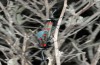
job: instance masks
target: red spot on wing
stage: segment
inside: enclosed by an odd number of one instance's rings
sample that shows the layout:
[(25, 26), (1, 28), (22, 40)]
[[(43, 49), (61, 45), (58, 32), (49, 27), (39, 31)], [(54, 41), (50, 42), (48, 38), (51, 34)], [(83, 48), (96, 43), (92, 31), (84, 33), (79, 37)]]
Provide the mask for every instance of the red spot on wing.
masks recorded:
[(44, 38), (46, 35), (47, 34), (43, 34)]
[(46, 23), (49, 25), (52, 25), (53, 23), (51, 21)]
[(45, 47), (48, 45), (44, 44), (42, 45)]
[(41, 47), (46, 47), (48, 45), (44, 44), (40, 44)]
[(39, 40), (42, 40), (42, 38), (39, 38)]

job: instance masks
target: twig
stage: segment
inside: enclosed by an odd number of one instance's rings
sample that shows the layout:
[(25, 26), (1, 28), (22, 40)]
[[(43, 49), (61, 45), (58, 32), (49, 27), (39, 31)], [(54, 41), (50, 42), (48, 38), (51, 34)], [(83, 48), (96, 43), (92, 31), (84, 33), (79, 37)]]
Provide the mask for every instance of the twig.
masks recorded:
[(57, 43), (59, 29), (61, 27), (59, 25), (61, 24), (62, 18), (64, 15), (67, 5), (67, 0), (64, 0), (64, 4), (63, 9), (62, 11), (59, 19), (56, 27), (53, 40), (55, 41), (54, 44), (55, 51), (56, 63), (57, 65), (61, 65), (59, 53), (58, 42)]
[[(92, 39), (91, 44), (93, 44), (93, 42), (100, 30), (100, 26), (98, 25), (99, 26), (95, 29), (94, 33), (93, 31), (90, 37), (90, 39), (91, 41)], [(93, 47), (89, 47), (88, 50), (89, 57), (90, 61), (92, 60), (93, 56)]]
[(25, 52), (27, 48), (27, 39), (28, 41), (27, 36), (25, 33), (23, 44), (22, 49), (23, 53), (22, 51), (22, 60), (21, 64), (23, 65), (27, 65), (27, 62), (25, 62), (26, 58), (25, 60)]
[(5, 63), (8, 63), (6, 61), (1, 58), (0, 57), (0, 61), (1, 61)]
[(44, 5), (42, 3), (36, 0), (31, 0), (40, 5)]
[(46, 17), (48, 20), (49, 16), (49, 5), (48, 0), (43, 0), (45, 1), (46, 11)]
[(31, 7), (25, 2), (21, 0), (18, 0), (24, 7), (28, 9), (34, 13), (38, 16), (45, 20), (45, 18), (44, 14), (39, 12)]
[[(34, 19), (28, 16), (24, 15), (25, 18), (26, 16), (26, 18), (39, 23), (44, 26), (44, 24), (40, 21), (38, 19)], [(26, 19), (26, 21), (27, 21), (27, 20)]]
[(92, 60), (91, 65), (97, 65), (98, 60), (100, 59), (100, 44), (97, 51), (97, 52)]
[(68, 38), (70, 39), (73, 46), (78, 52), (82, 52), (83, 51), (79, 48), (78, 47), (75, 43), (75, 40)]
[[(68, 38), (67, 37), (72, 35), (78, 32), (84, 28), (85, 27), (89, 25), (94, 23), (95, 20), (97, 20), (99, 16), (100, 12), (97, 12), (94, 14), (88, 19), (77, 28), (77, 29), (79, 30), (74, 31), (75, 29), (74, 29), (71, 31), (65, 36), (64, 37), (64, 38)], [(95, 17), (98, 16), (97, 18)], [(91, 21), (92, 19), (93, 21)], [(73, 30), (74, 32), (72, 32)], [(94, 19), (95, 18), (97, 19)], [(80, 29), (78, 29), (78, 28), (79, 28)]]
[(49, 63), (48, 61), (48, 65), (52, 65), (52, 63), (53, 59), (49, 57), (48, 56)]
[(10, 24), (11, 26), (13, 22), (12, 18), (9, 13), (5, 8), (1, 2), (0, 1), (0, 6), (2, 9), (4, 13)]
[(57, 2), (57, 0), (55, 0), (51, 2), (49, 6), (51, 8), (49, 9), (53, 8), (53, 7)]
[(81, 14), (87, 10), (95, 4), (99, 2), (99, 1), (91, 3), (89, 0), (89, 3), (82, 9), (78, 12), (77, 11), (76, 15), (80, 15)]

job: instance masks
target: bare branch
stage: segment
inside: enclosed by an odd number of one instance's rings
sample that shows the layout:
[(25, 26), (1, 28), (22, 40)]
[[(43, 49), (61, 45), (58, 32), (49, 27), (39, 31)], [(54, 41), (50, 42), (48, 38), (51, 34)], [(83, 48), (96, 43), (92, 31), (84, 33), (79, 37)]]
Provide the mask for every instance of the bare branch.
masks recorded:
[(56, 30), (55, 28), (54, 38), (53, 38), (55, 42), (54, 41), (55, 53), (56, 61), (57, 65), (61, 65), (60, 60), (59, 51), (57, 39), (58, 39), (58, 33), (59, 29), (62, 19), (62, 18), (64, 15), (67, 5), (67, 0), (64, 0), (64, 6), (59, 19), (57, 25)]

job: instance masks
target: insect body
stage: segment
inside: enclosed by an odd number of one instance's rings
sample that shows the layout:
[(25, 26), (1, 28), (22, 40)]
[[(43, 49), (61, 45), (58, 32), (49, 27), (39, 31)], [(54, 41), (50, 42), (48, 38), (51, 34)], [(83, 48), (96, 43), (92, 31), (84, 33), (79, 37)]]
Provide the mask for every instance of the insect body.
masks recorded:
[[(45, 58), (44, 49), (49, 47), (49, 43), (47, 42), (49, 42), (52, 31), (52, 29), (53, 23), (51, 21), (47, 21), (43, 29), (36, 34), (36, 36), (39, 42), (39, 45), (42, 49), (41, 54), (43, 62), (43, 63), (47, 63), (44, 61), (46, 61)], [(46, 64), (46, 65), (47, 65), (48, 64)]]
[(47, 47), (47, 41), (49, 40), (51, 33), (53, 23), (50, 21), (48, 21), (42, 30), (37, 33), (36, 35), (39, 41), (39, 46), (45, 48), (43, 47)]

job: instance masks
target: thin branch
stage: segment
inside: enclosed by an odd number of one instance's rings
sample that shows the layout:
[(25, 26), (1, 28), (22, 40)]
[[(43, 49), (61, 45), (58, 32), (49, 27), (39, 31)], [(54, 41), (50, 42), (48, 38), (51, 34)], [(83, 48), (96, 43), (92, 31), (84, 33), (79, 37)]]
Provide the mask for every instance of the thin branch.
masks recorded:
[(53, 8), (53, 7), (57, 2), (57, 0), (55, 0), (51, 2), (49, 6), (51, 8), (49, 9)]
[(4, 13), (10, 24), (11, 26), (13, 22), (12, 18), (9, 13), (5, 8), (1, 2), (0, 1), (0, 6), (2, 9)]
[(25, 58), (25, 52), (27, 48), (27, 39), (28, 41), (27, 36), (25, 33), (23, 44), (22, 49), (22, 58), (21, 62), (22, 60), (21, 64), (24, 65), (26, 65), (28, 63), (24, 61), (27, 60)]
[(62, 16), (63, 18), (67, 5), (67, 0), (64, 0), (64, 4), (63, 9), (62, 11), (59, 19), (56, 27), (53, 40), (55, 41), (54, 44), (55, 51), (56, 63), (57, 65), (61, 65), (59, 53), (58, 42), (57, 43), (58, 38), (58, 34), (60, 26), (58, 25), (60, 25), (62, 21)]
[(43, 0), (45, 1), (46, 11), (46, 17), (48, 20), (49, 16), (49, 4), (48, 0)]
[(0, 61), (1, 61), (5, 63), (8, 63), (6, 61), (1, 58), (0, 57)]
[[(24, 15), (25, 18), (26, 16), (26, 18), (39, 23), (44, 26), (44, 24), (40, 21), (38, 19), (34, 19), (28, 16)], [(26, 19), (26, 21), (27, 21), (27, 20)]]
[(46, 17), (45, 17), (43, 13), (41, 13), (36, 10), (32, 8), (25, 2), (21, 0), (18, 0), (23, 6), (31, 11), (36, 14), (38, 15), (36, 16), (38, 16), (45, 20)]
[(76, 15), (80, 15), (81, 14), (87, 10), (95, 4), (99, 2), (100, 1), (93, 2), (92, 4), (89, 0), (89, 3), (82, 9), (78, 12), (77, 11)]
[(91, 65), (97, 65), (98, 60), (100, 59), (100, 44), (97, 51), (97, 52), (92, 60)]

